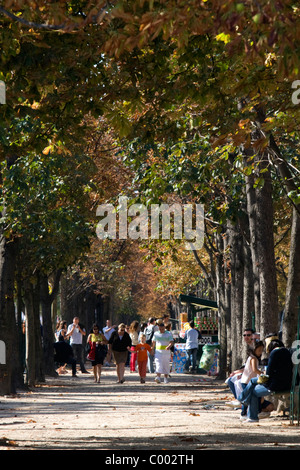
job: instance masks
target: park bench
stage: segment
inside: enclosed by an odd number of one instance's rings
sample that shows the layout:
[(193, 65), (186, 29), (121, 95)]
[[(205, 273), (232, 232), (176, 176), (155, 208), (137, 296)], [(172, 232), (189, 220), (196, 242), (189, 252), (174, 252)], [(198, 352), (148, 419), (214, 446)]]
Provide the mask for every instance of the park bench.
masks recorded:
[(297, 421), (299, 426), (299, 397), (300, 393), (299, 384), (299, 376), (300, 368), (297, 362), (293, 367), (293, 375), (291, 389), (289, 390), (277, 392), (272, 392), (269, 396), (269, 400), (272, 401), (277, 412), (278, 413), (282, 412), (284, 417), (288, 411), (289, 415), (291, 424), (293, 424), (296, 417), (295, 414), (297, 414)]

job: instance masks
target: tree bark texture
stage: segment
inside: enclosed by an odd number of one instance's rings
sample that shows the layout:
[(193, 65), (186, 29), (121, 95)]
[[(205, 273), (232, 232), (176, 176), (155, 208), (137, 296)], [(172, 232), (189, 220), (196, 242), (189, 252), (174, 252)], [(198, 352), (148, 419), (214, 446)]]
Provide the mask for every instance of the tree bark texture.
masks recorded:
[(296, 338), (298, 316), (300, 313), (298, 310), (298, 298), (300, 295), (300, 217), (298, 209), (294, 207), (293, 212), (290, 246), (289, 270), (286, 292), (286, 298), (282, 334), (283, 342), (287, 347), (291, 347), (293, 342)]
[[(257, 163), (258, 173), (250, 175), (247, 179), (247, 204), (249, 217), (250, 241), (254, 275), (255, 311), (256, 328), (261, 334), (261, 338), (264, 338), (267, 333), (278, 331), (279, 323), (278, 300), (274, 247), (273, 224), (273, 211), (272, 186), (268, 160), (265, 155), (259, 155), (259, 160)], [(255, 178), (263, 178), (263, 182), (259, 184), (255, 185)]]
[(15, 332), (16, 328), (15, 316), (14, 295), (15, 256), (15, 243), (0, 235), (0, 318), (1, 322), (0, 339), (5, 345), (6, 364), (0, 364), (0, 395), (15, 393), (15, 388), (13, 378), (13, 372), (17, 365), (15, 363), (16, 357), (14, 353), (14, 350), (16, 346), (16, 336)]

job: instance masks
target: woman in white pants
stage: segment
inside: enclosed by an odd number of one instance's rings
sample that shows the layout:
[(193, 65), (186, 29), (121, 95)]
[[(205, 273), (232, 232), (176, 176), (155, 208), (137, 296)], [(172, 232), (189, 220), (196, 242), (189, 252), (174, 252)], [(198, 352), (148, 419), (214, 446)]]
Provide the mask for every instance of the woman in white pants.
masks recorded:
[(155, 347), (155, 359), (156, 373), (157, 375), (155, 379), (157, 383), (161, 383), (161, 374), (165, 375), (164, 376), (164, 383), (168, 383), (168, 378), (170, 371), (171, 348), (174, 344), (173, 337), (171, 332), (167, 331), (163, 322), (162, 321), (158, 323), (159, 331), (155, 332), (153, 338), (153, 347)]

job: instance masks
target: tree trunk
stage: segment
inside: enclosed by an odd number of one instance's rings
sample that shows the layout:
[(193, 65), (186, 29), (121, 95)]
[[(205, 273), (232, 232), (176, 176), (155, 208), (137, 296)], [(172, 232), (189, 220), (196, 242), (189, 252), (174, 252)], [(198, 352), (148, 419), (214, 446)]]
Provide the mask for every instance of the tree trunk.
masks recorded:
[(44, 358), (42, 344), (42, 328), (40, 316), (40, 280), (38, 274), (36, 283), (32, 286), (33, 296), (34, 321), (35, 333), (35, 345), (36, 365), (35, 363), (36, 369), (36, 382), (45, 382), (44, 362)]
[(230, 305), (229, 307), (230, 299), (230, 285), (227, 278), (228, 274), (227, 264), (225, 262), (224, 255), (226, 248), (226, 237), (222, 234), (216, 234), (216, 241), (217, 250), (216, 261), (216, 270), (217, 292), (218, 316), (218, 340), (220, 345), (219, 364), (219, 378), (223, 380), (226, 376), (226, 374), (230, 368), (230, 360), (228, 356), (228, 327), (230, 320)]
[(290, 247), (289, 272), (286, 293), (286, 299), (282, 334), (282, 338), (284, 343), (287, 347), (291, 347), (293, 342), (296, 338), (298, 314), (298, 304), (297, 299), (300, 294), (300, 216), (297, 208), (293, 208), (293, 214)]
[[(16, 327), (15, 316), (14, 293), (14, 289), (17, 245), (16, 242), (7, 238), (0, 232), (0, 318), (1, 324), (0, 337), (1, 345), (3, 348), (4, 357), (0, 357), (0, 395), (10, 394), (16, 392), (16, 381), (14, 378), (17, 367), (16, 360), (18, 359), (14, 353), (16, 346), (16, 337), (15, 333)], [(7, 163), (8, 167), (15, 162), (17, 156), (7, 156)], [(5, 216), (6, 212), (5, 206), (0, 213), (1, 217)], [(1, 182), (1, 173), (0, 175), (0, 184)]]
[(247, 209), (249, 220), (249, 244), (251, 256), (252, 264), (253, 286), (253, 292), (254, 300), (253, 298), (254, 310), (253, 314), (255, 318), (255, 329), (258, 333), (260, 330), (260, 312), (261, 308), (260, 297), (259, 274), (259, 263), (257, 257), (257, 239), (256, 234), (258, 229), (257, 226), (257, 211), (256, 196), (254, 186), (254, 177), (255, 176), (251, 175), (246, 177), (246, 187), (247, 205)]
[(16, 358), (14, 351), (16, 344), (15, 332), (16, 328), (15, 317), (14, 294), (15, 259), (15, 243), (7, 239), (2, 235), (0, 235), (0, 317), (1, 321), (0, 340), (4, 343), (5, 349), (5, 361), (0, 361), (0, 395), (15, 393), (15, 381), (13, 380), (14, 372), (16, 365)]
[(17, 388), (23, 388), (24, 386), (25, 355), (25, 332), (23, 326), (23, 320), (22, 315), (25, 311), (25, 308), (23, 300), (22, 291), (21, 266), (21, 262), (18, 256), (16, 262), (17, 266), (16, 273), (16, 304), (17, 308), (16, 315), (17, 325), (18, 347), (15, 353), (18, 357), (16, 374), (15, 375), (15, 380)]
[(269, 333), (278, 331), (279, 327), (279, 314), (276, 269), (274, 247), (273, 206), (271, 177), (269, 169), (269, 164), (265, 155), (259, 166), (261, 170), (266, 171), (263, 173), (263, 185), (256, 188), (257, 202), (257, 226), (258, 230), (257, 237), (258, 241), (257, 248), (257, 257), (259, 265), (260, 306), (260, 332), (263, 338)]
[(36, 383), (36, 344), (35, 323), (34, 306), (33, 291), (33, 287), (29, 280), (24, 280), (24, 292), (25, 314), (25, 325), (26, 347), (25, 359), (26, 369), (26, 384), (30, 387), (35, 387)]
[[(273, 212), (272, 189), (271, 178), (269, 169), (267, 156), (261, 154), (256, 157), (257, 168), (257, 172), (247, 177), (247, 202), (249, 217), (250, 241), (255, 287), (255, 306), (256, 328), (261, 334), (261, 338), (264, 338), (266, 334), (278, 331), (279, 321), (277, 285), (274, 248), (273, 225)], [(255, 185), (255, 178), (260, 178), (259, 184)], [(258, 287), (259, 289), (259, 298), (258, 295)]]
[[(253, 319), (255, 310), (254, 301), (254, 282), (253, 267), (250, 247), (249, 246), (247, 240), (244, 239), (244, 243), (243, 247), (244, 251), (244, 275), (243, 298), (243, 325), (242, 329), (243, 331), (247, 328), (255, 328), (253, 324)], [(246, 349), (247, 348), (243, 347), (243, 360), (247, 359), (246, 358)]]
[[(290, 348), (294, 340), (297, 329), (297, 320), (298, 314), (297, 301), (297, 297), (300, 296), (300, 205), (293, 205), (293, 212), (290, 247), (290, 254), (288, 278), (286, 292), (286, 297), (284, 317), (283, 328), (283, 338), (284, 344)], [(295, 181), (287, 163), (282, 155), (273, 135), (270, 135), (269, 143), (271, 151), (273, 154), (274, 164), (278, 171), (278, 175), (281, 179), (281, 182), (284, 187), (287, 194), (291, 192), (298, 192), (298, 183)]]
[(231, 340), (232, 362), (232, 366), (233, 370), (240, 368), (242, 361), (242, 344), (241, 340), (242, 334), (243, 316), (243, 312), (242, 308), (243, 304), (244, 269), (243, 262), (243, 238), (238, 226), (234, 225), (228, 221), (229, 233), (230, 264), (231, 278)]
[(45, 374), (51, 376), (56, 376), (54, 358), (54, 350), (53, 345), (54, 341), (54, 335), (52, 321), (52, 305), (58, 293), (60, 280), (62, 272), (63, 271), (59, 270), (54, 274), (54, 280), (51, 293), (49, 293), (49, 285), (48, 276), (44, 275), (40, 275), (40, 296), (42, 313), (43, 323), (43, 343), (44, 365)]
[(25, 316), (26, 348), (26, 353), (25, 357), (26, 369), (26, 382), (29, 387), (34, 387), (37, 382), (44, 382), (45, 380), (43, 361), (42, 340), (42, 334), (40, 318), (40, 303), (39, 290), (40, 288), (38, 280), (33, 283), (31, 280), (27, 279), (24, 282), (24, 292)]

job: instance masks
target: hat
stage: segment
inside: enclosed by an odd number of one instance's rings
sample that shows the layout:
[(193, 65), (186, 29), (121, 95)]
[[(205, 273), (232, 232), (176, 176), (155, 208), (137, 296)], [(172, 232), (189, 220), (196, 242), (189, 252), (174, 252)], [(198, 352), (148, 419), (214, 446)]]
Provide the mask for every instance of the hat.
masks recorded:
[(265, 340), (266, 348), (267, 351), (268, 349), (268, 347), (271, 342), (271, 341), (275, 340), (279, 340), (278, 336), (276, 335), (274, 335), (269, 337), (268, 336)]

